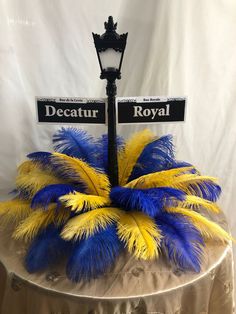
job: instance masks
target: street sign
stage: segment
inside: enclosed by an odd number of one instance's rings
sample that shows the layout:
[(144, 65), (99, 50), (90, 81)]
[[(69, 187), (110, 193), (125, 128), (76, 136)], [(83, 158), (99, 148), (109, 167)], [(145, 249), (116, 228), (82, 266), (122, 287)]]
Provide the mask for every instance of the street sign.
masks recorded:
[(116, 99), (117, 105), (117, 120), (118, 124), (148, 123), (167, 122), (177, 122), (184, 121), (185, 117), (185, 112), (186, 98), (174, 98), (154, 96), (155, 97), (119, 97)]
[(51, 123), (64, 124), (68, 123), (87, 124), (106, 124), (106, 108), (104, 99), (79, 98), (67, 97), (36, 97), (36, 101), (38, 116), (38, 122), (43, 123)]

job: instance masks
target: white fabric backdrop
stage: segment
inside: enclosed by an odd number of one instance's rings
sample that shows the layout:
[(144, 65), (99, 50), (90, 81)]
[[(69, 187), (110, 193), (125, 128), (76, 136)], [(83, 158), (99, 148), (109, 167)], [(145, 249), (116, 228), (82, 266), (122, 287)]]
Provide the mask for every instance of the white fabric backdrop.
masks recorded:
[[(177, 158), (194, 163), (204, 174), (219, 176), (223, 191), (220, 202), (229, 220), (233, 232), (236, 237), (236, 216), (235, 212), (236, 194), (236, 156), (235, 152), (236, 124), (236, 0), (145, 0), (102, 0), (98, 1), (86, 0), (53, 0), (47, 1), (33, 0), (2, 0), (0, 6), (0, 190), (4, 193), (13, 187), (17, 164), (22, 161), (27, 153), (38, 150), (49, 150), (51, 135), (58, 126), (36, 124), (35, 96), (65, 96), (104, 97), (106, 82), (99, 80), (99, 69), (91, 32), (103, 33), (103, 23), (111, 14), (118, 23), (118, 33), (129, 31), (128, 42), (123, 64), (122, 79), (118, 84), (118, 96), (145, 96), (149, 95), (188, 96), (188, 104), (186, 122), (181, 124), (157, 124), (150, 127), (159, 135), (172, 133), (175, 139)], [(134, 131), (144, 126), (118, 126), (118, 133), (127, 137)], [(83, 126), (95, 135), (105, 132), (105, 126)]]

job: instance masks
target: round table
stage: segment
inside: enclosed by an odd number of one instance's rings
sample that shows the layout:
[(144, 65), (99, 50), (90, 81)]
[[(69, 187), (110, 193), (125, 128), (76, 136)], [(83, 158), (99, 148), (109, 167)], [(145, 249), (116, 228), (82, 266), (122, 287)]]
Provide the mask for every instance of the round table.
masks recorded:
[[(23, 266), (23, 259), (26, 249), (25, 244), (11, 239), (11, 230), (1, 227), (0, 232), (0, 314), (126, 314), (131, 313), (148, 314), (203, 314), (207, 313), (214, 314), (228, 314), (233, 313), (233, 281), (232, 250), (231, 246), (218, 243), (210, 243), (206, 244), (204, 259), (201, 273), (184, 273), (168, 265), (166, 259), (162, 256), (156, 261), (149, 262), (138, 260), (125, 253), (120, 256), (112, 270), (101, 278), (86, 283), (82, 282), (77, 284), (70, 282), (65, 275), (63, 261), (56, 267), (45, 272), (34, 274), (27, 273)], [(224, 216), (219, 216), (220, 225), (227, 226)]]

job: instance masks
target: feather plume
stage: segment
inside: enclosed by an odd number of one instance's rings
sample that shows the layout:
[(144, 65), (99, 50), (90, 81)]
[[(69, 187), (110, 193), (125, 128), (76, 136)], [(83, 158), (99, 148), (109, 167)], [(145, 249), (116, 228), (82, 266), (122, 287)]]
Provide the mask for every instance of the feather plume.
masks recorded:
[(36, 163), (29, 161), (28, 161), (24, 163), (18, 168), (18, 174), (16, 178), (16, 183), (17, 189), (25, 191), (27, 191), (30, 197), (34, 196), (33, 195), (44, 187), (51, 184), (57, 184), (64, 183), (62, 179), (60, 179), (54, 175), (51, 171), (44, 169), (44, 170)]
[(221, 188), (217, 183), (217, 179), (215, 182), (211, 180), (206, 180), (204, 183), (204, 184), (197, 185), (193, 184), (194, 185), (190, 184), (190, 189), (189, 189), (191, 193), (198, 196), (210, 201), (215, 202), (216, 202), (219, 197), (221, 193)]
[(109, 225), (106, 229), (102, 230), (94, 235), (85, 240), (77, 241), (74, 245), (72, 252), (67, 265), (67, 275), (72, 281), (77, 282), (83, 280), (88, 281), (102, 275), (109, 270), (114, 263), (122, 248), (122, 245), (116, 233), (116, 229), (114, 225)]
[(6, 224), (10, 222), (16, 223), (27, 217), (31, 212), (30, 203), (28, 200), (23, 200), (18, 198), (14, 198), (16, 199), (0, 202), (0, 210), (1, 222), (2, 224)]
[(35, 163), (37, 162), (43, 166), (44, 167), (49, 167), (51, 164), (51, 154), (50, 152), (38, 151), (39, 152), (34, 152), (27, 155), (27, 159), (28, 158)]
[(168, 169), (171, 167), (174, 162), (174, 156), (172, 139), (172, 135), (167, 135), (156, 139), (149, 143), (145, 146), (136, 163), (129, 178), (129, 181), (133, 180), (141, 176), (146, 174), (155, 172)]
[(38, 207), (47, 208), (50, 203), (54, 203), (55, 202), (59, 204), (60, 204), (59, 199), (62, 196), (70, 193), (74, 191), (78, 191), (79, 188), (71, 184), (53, 184), (45, 187), (37, 192), (34, 196), (31, 203), (31, 207), (34, 208)]
[(112, 202), (118, 206), (123, 208), (129, 211), (135, 210), (144, 212), (146, 214), (151, 216), (155, 216), (158, 210), (160, 210), (161, 204), (158, 206), (156, 206), (152, 198), (145, 193), (144, 190), (140, 190), (121, 187), (116, 187), (111, 190), (110, 197)]
[(161, 247), (167, 255), (169, 260), (176, 265), (181, 269), (186, 270), (193, 270), (196, 272), (200, 272), (201, 265), (202, 247), (204, 244), (203, 240), (198, 230), (186, 219), (182, 216), (177, 214), (167, 213), (163, 213), (156, 217), (156, 221), (157, 225), (161, 231), (163, 236), (161, 243)]
[[(108, 136), (106, 133), (99, 138), (97, 142), (99, 149), (98, 155), (98, 159), (99, 159), (103, 169), (104, 169), (107, 174), (108, 170)], [(124, 140), (122, 137), (118, 136), (117, 135), (116, 142), (117, 146), (117, 150), (118, 152), (122, 150), (124, 145)]]
[(191, 164), (187, 162), (174, 160), (170, 167), (167, 169), (162, 169), (165, 170), (177, 168), (188, 167), (191, 169), (188, 172), (193, 174), (200, 175), (200, 172)]
[(61, 166), (61, 170), (65, 173), (70, 174), (71, 178), (77, 180), (84, 185), (87, 193), (89, 194), (102, 196), (107, 197), (109, 193), (110, 188), (109, 187), (109, 182), (108, 177), (104, 174), (97, 171), (86, 163), (79, 159), (62, 154), (58, 153), (53, 153), (53, 161), (57, 164)]
[(219, 213), (220, 211), (220, 210), (219, 206), (215, 203), (202, 198), (197, 196), (191, 195), (186, 195), (185, 201), (176, 203), (177, 206), (179, 207), (191, 209), (195, 210), (197, 209), (204, 208), (210, 211), (215, 213)]
[(87, 238), (91, 236), (102, 229), (104, 229), (110, 224), (111, 224), (119, 218), (121, 211), (117, 208), (105, 207), (107, 208), (101, 208), (95, 209), (91, 211), (83, 213), (75, 217), (70, 219), (64, 227), (62, 233), (61, 232), (62, 237), (66, 240), (70, 240), (74, 238), (75, 240), (83, 238)]
[(27, 157), (32, 161), (40, 166), (41, 166), (42, 169), (46, 169), (53, 173), (54, 173), (54, 175), (66, 181), (70, 178), (67, 174), (68, 173), (64, 173), (61, 171), (61, 167), (57, 164), (53, 162), (52, 155), (53, 157), (52, 153), (46, 152), (33, 152), (35, 153), (28, 154)]
[(47, 211), (43, 210), (40, 210), (34, 211), (24, 220), (19, 224), (13, 234), (14, 239), (19, 239), (32, 240), (37, 235), (40, 230), (44, 229), (53, 223), (58, 226), (59, 226), (64, 223), (69, 219), (70, 213), (66, 210), (61, 208), (57, 210), (55, 205), (51, 205), (48, 209)]
[(181, 168), (176, 168), (148, 174), (131, 181), (125, 185), (125, 187), (134, 188), (151, 188), (168, 186), (170, 187), (174, 187), (172, 183), (172, 186), (171, 184), (175, 178), (189, 171), (191, 171), (192, 167), (185, 167)]
[(40, 233), (36, 237), (30, 245), (28, 249), (27, 254), (25, 260), (25, 265), (28, 272), (32, 273), (43, 270), (55, 264), (70, 252), (72, 246), (70, 242), (64, 241), (60, 236), (60, 228), (50, 225)]
[(213, 177), (207, 176), (203, 176), (192, 174), (184, 174), (174, 178), (172, 183), (164, 182), (158, 184), (160, 184), (169, 186), (180, 189), (184, 191), (188, 194), (192, 194), (193, 195), (198, 196), (207, 200), (215, 202), (218, 198), (221, 192), (221, 188), (220, 187), (217, 183), (217, 179)]
[(146, 260), (153, 259), (158, 257), (158, 250), (160, 243), (161, 235), (159, 230), (152, 219), (146, 215), (140, 212), (132, 212), (126, 213), (124, 212), (120, 217), (118, 221), (118, 235), (121, 240), (125, 245), (130, 253), (132, 253), (136, 258), (140, 258)]
[(84, 193), (74, 192), (76, 193), (71, 193), (60, 197), (60, 201), (63, 202), (66, 207), (71, 207), (71, 211), (79, 212), (83, 210), (86, 211), (100, 207), (109, 206), (110, 202), (109, 198), (104, 197), (100, 196), (83, 194)]
[(17, 173), (18, 175), (22, 175), (27, 174), (34, 170), (34, 169), (38, 167), (33, 161), (24, 161), (24, 162), (20, 164), (17, 168)]
[(218, 240), (224, 242), (233, 240), (233, 239), (228, 232), (227, 232), (221, 227), (216, 223), (211, 221), (202, 215), (194, 211), (190, 211), (190, 210), (183, 208), (175, 207), (172, 207), (165, 209), (169, 212), (173, 213), (177, 213), (187, 217), (191, 222), (199, 231), (205, 238), (213, 239)]
[(81, 159), (91, 165), (91, 166), (100, 168), (101, 164), (98, 161), (97, 154), (98, 156), (98, 148), (94, 138), (90, 135), (84, 130), (71, 127), (67, 128), (62, 128), (54, 134), (53, 139), (54, 147), (57, 152)]
[(120, 207), (124, 208), (129, 211), (134, 210), (141, 211), (149, 216), (154, 217), (162, 208), (164, 206), (168, 204), (169, 206), (175, 204), (177, 200), (183, 201), (185, 198), (185, 194), (181, 191), (175, 189), (169, 188), (164, 188), (142, 189), (134, 189), (122, 187), (114, 187), (111, 191), (110, 195), (111, 201)]
[(142, 131), (135, 133), (126, 143), (123, 150), (120, 151), (118, 155), (119, 175), (119, 185), (123, 186), (124, 185), (126, 184), (139, 157), (146, 145), (152, 141), (153, 141), (154, 137), (154, 135), (148, 130), (146, 129)]
[[(193, 174), (183, 174), (174, 178), (171, 186), (175, 188), (178, 188), (183, 190), (190, 194), (196, 195), (194, 194), (196, 194), (201, 197), (203, 197), (202, 192), (202, 190), (207, 190), (208, 186), (205, 184), (213, 184), (213, 185), (217, 183), (217, 179), (213, 177), (207, 176), (201, 176)], [(169, 182), (160, 182), (160, 184), (169, 186)]]

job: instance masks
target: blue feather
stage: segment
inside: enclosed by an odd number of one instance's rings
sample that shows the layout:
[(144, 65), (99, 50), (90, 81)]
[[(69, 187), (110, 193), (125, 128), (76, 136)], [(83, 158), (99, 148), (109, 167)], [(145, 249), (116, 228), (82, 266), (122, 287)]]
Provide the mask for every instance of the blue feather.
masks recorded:
[(135, 166), (134, 167), (132, 172), (129, 178), (129, 182), (143, 175), (168, 169), (172, 165), (174, 161), (174, 155), (172, 139), (172, 135), (166, 135), (168, 136), (163, 136), (146, 145), (139, 157)]
[(49, 167), (47, 166), (51, 165), (51, 155), (53, 155), (49, 152), (39, 151), (38, 152), (34, 152), (27, 155), (28, 158), (35, 162), (37, 162), (41, 164), (42, 166)]
[(43, 230), (33, 241), (28, 249), (27, 254), (25, 260), (25, 267), (29, 273), (33, 273), (38, 271), (43, 270), (54, 264), (58, 263), (61, 259), (63, 257), (70, 252), (72, 243), (64, 240), (60, 236), (60, 231), (62, 231), (51, 224), (48, 228)]
[(99, 159), (97, 158), (98, 152), (98, 147), (96, 142), (94, 138), (85, 131), (77, 128), (70, 127), (68, 128), (63, 128), (53, 135), (53, 141), (55, 150), (61, 153), (74, 157), (81, 159), (93, 166), (101, 169), (101, 164), (99, 163)]
[(193, 174), (197, 172), (197, 169), (191, 164), (187, 162), (182, 161), (178, 161), (174, 160), (173, 163), (167, 168), (162, 170), (168, 170), (176, 168), (188, 167), (192, 167), (193, 168), (189, 170), (185, 173), (191, 173)]
[(90, 280), (104, 274), (114, 263), (116, 258), (119, 254), (122, 248), (122, 244), (119, 239), (116, 233), (116, 229), (114, 225), (108, 226), (108, 228), (97, 233), (95, 235), (83, 240), (75, 242), (72, 252), (67, 264), (67, 277), (73, 281), (78, 282), (82, 280)]
[(156, 217), (156, 223), (161, 231), (163, 237), (161, 243), (161, 247), (163, 251), (167, 254), (169, 260), (182, 270), (189, 270), (197, 272), (200, 272), (201, 268), (202, 249), (204, 245), (204, 242), (201, 235), (197, 229), (185, 218), (179, 214), (165, 213), (164, 212)]
[(144, 189), (136, 189), (121, 187), (114, 187), (110, 193), (110, 198), (115, 205), (123, 208), (126, 210), (136, 210), (141, 211), (150, 216), (155, 217), (162, 210), (163, 206), (170, 206), (176, 204), (176, 200), (183, 201), (186, 195), (185, 193), (177, 189), (167, 187)]
[(45, 187), (38, 191), (34, 196), (31, 203), (31, 207), (33, 208), (40, 207), (47, 208), (50, 203), (56, 203), (60, 204), (59, 199), (59, 197), (64, 196), (62, 195), (68, 194), (74, 191), (82, 191), (82, 189), (74, 185), (70, 184), (53, 184)]
[[(191, 193), (201, 197), (207, 200), (214, 202), (216, 202), (219, 197), (221, 193), (221, 187), (217, 184), (213, 182), (207, 181), (203, 181), (205, 182), (198, 183), (197, 186), (193, 185), (190, 185), (191, 189)], [(199, 190), (200, 188), (200, 192)]]
[[(52, 157), (53, 156), (52, 153), (46, 152), (40, 151), (42, 152), (35, 152), (27, 155), (28, 158), (37, 163), (41, 166), (42, 169), (45, 169), (53, 172), (55, 176), (56, 176), (63, 179), (69, 179), (71, 182), (71, 179), (70, 174), (68, 174), (62, 171), (61, 166), (56, 163)], [(78, 184), (78, 182), (73, 182), (74, 184)]]
[[(100, 161), (102, 165), (102, 166), (106, 173), (108, 172), (108, 138), (107, 134), (103, 134), (98, 140), (99, 151), (98, 158)], [(124, 140), (121, 136), (117, 136), (116, 140), (117, 148), (118, 151), (122, 149), (124, 145)]]
[(58, 177), (65, 178), (62, 174), (59, 166), (53, 163), (52, 154), (53, 153), (48, 152), (41, 151), (37, 152), (34, 152), (27, 155), (28, 158), (34, 162), (38, 163), (41, 167), (43, 169), (45, 169), (54, 172)]

